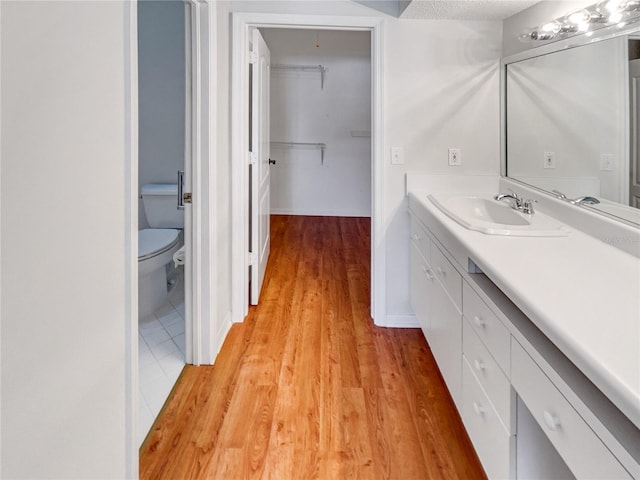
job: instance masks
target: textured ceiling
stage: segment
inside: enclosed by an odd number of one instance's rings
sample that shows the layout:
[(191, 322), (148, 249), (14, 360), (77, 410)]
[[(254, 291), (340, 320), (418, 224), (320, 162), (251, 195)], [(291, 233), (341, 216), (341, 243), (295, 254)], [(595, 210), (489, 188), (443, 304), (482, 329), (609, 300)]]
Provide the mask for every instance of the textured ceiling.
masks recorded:
[(429, 19), (452, 20), (501, 20), (509, 17), (539, 2), (536, 0), (417, 0), (413, 0), (399, 17), (405, 19)]

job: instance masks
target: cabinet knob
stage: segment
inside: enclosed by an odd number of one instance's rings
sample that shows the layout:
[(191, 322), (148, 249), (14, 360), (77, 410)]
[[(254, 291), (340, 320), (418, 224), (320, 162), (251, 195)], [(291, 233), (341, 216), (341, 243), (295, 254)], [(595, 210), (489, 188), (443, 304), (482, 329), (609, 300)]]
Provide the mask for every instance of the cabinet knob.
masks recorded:
[(422, 238), (420, 236), (416, 234), (412, 234), (411, 237), (413, 240), (418, 241)]
[(481, 361), (476, 359), (475, 361), (474, 359), (474, 367), (477, 372), (484, 370), (486, 367), (485, 363)]
[(545, 423), (550, 430), (555, 430), (559, 428), (561, 424), (559, 418), (555, 415), (545, 410), (543, 413), (543, 415)]
[(438, 267), (437, 270), (438, 274), (440, 274), (442, 276), (446, 276), (446, 272), (442, 267)]
[(482, 317), (478, 316), (474, 316), (473, 319), (473, 321), (476, 326), (481, 328), (485, 326), (486, 324)]
[(476, 402), (473, 402), (473, 409), (476, 414), (481, 416), (484, 415), (485, 411), (484, 407), (480, 404)]
[(434, 278), (434, 277), (430, 269), (427, 269), (426, 272), (425, 272), (428, 279), (429, 280), (433, 280)]

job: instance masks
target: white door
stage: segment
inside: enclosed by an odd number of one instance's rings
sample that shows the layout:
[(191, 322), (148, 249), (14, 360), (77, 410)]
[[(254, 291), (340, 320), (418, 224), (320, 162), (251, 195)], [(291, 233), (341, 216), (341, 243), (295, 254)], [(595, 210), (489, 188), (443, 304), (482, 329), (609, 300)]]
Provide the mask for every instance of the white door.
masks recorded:
[(194, 261), (194, 254), (198, 245), (193, 234), (194, 224), (194, 212), (190, 198), (185, 202), (185, 194), (194, 193), (194, 177), (192, 161), (200, 159), (193, 159), (199, 152), (198, 143), (200, 139), (198, 133), (201, 121), (196, 103), (199, 99), (199, 84), (198, 69), (200, 60), (195, 53), (194, 43), (198, 42), (197, 33), (197, 6), (185, 2), (185, 121), (184, 175), (178, 174), (178, 203), (184, 210), (184, 222), (183, 231), (185, 251), (184, 276), (185, 320), (185, 364), (199, 364), (200, 360), (194, 347), (194, 337), (198, 337), (193, 327), (195, 312), (195, 297), (193, 293), (197, 286), (197, 279), (194, 268), (198, 262)]
[(630, 180), (629, 205), (640, 208), (640, 110), (640, 60), (634, 60), (629, 63), (630, 83), (631, 90), (630, 94), (631, 104), (631, 152), (630, 167), (631, 171)]
[(251, 98), (251, 145), (250, 185), (251, 197), (250, 201), (251, 241), (251, 304), (257, 306), (264, 278), (270, 250), (270, 177), (269, 173), (270, 163), (270, 103), (269, 99), (270, 85), (270, 52), (258, 29), (254, 29), (252, 33)]

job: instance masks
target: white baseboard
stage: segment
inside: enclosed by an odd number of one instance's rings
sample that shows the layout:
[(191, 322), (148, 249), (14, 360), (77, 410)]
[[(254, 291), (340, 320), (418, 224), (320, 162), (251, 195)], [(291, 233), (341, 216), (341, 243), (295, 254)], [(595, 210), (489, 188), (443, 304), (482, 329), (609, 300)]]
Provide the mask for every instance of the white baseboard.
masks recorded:
[(214, 364), (216, 359), (225, 340), (233, 324), (231, 320), (231, 312), (227, 312), (224, 319), (220, 324), (215, 335), (214, 342), (214, 346), (212, 364)]
[(371, 212), (356, 212), (349, 210), (344, 211), (332, 210), (325, 210), (319, 211), (315, 210), (297, 209), (273, 208), (270, 211), (271, 214), (278, 215), (312, 216), (321, 216), (344, 217), (371, 217)]
[(421, 328), (416, 317), (414, 313), (409, 315), (386, 315), (386, 326), (390, 328)]

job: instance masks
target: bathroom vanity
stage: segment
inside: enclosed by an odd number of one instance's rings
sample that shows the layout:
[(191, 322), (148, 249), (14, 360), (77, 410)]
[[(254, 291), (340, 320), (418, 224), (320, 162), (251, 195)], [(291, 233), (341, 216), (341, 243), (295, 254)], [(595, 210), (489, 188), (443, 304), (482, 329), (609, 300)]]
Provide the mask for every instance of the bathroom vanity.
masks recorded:
[[(419, 181), (409, 182), (410, 246), (410, 296), (412, 307), (487, 475), (492, 479), (541, 478), (590, 478), (599, 479), (640, 478), (640, 259), (632, 253), (640, 246), (640, 235), (635, 239), (633, 228), (624, 243), (639, 242), (628, 252), (583, 231), (587, 220), (577, 215), (575, 225), (566, 222), (567, 215), (555, 199), (523, 188), (518, 191), (537, 200), (538, 214), (559, 230), (541, 235), (483, 232), (464, 226), (429, 197), (435, 185), (445, 186), (447, 193), (452, 191), (447, 182), (439, 178), (423, 189)], [(492, 199), (497, 192), (486, 189), (478, 196), (505, 208), (510, 206)], [(507, 182), (504, 178), (494, 185), (503, 191)], [(469, 192), (468, 185), (458, 184), (459, 191)]]

